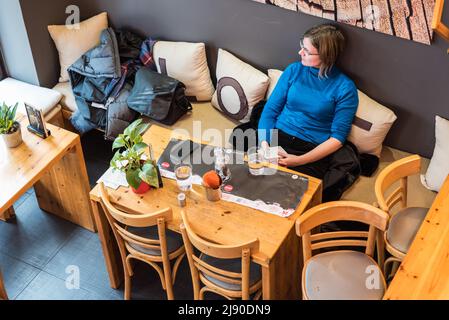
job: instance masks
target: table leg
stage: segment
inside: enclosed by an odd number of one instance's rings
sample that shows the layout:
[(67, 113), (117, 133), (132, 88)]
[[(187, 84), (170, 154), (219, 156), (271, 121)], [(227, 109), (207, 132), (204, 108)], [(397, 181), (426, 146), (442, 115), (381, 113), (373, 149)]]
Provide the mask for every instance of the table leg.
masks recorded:
[[(263, 300), (280, 299), (301, 299), (302, 295), (301, 283), (302, 279), (303, 260), (302, 243), (300, 238), (296, 235), (295, 224), (292, 224), (292, 228), (268, 266), (262, 266), (262, 272)], [(322, 197), (322, 186), (320, 186), (315, 193), (304, 211), (321, 203)]]
[(291, 231), (268, 266), (262, 268), (263, 300), (297, 299), (301, 299), (301, 281), (302, 259), (302, 254), (300, 240), (296, 235), (294, 228)]
[(12, 205), (10, 208), (9, 208), (4, 212), (0, 214), (0, 220), (4, 221), (8, 221), (14, 217), (15, 217), (15, 211)]
[(91, 204), (93, 213), (98, 230), (98, 234), (101, 244), (106, 266), (109, 276), (110, 286), (115, 289), (119, 288), (120, 285), (123, 279), (123, 267), (121, 262), (119, 250), (116, 241), (115, 237), (107, 219), (103, 210), (101, 204), (95, 201), (91, 200)]
[(34, 186), (36, 195), (40, 208), (48, 212), (52, 213), (81, 226), (91, 231), (96, 231), (95, 224), (92, 216), (89, 195), (90, 188), (81, 145), (78, 137), (78, 141), (72, 148), (68, 149), (64, 157), (49, 170), (42, 177)]
[(272, 292), (272, 291), (274, 287), (274, 283), (272, 275), (274, 275), (275, 274), (271, 264), (268, 266), (262, 266), (262, 299), (265, 300), (272, 300), (274, 292)]

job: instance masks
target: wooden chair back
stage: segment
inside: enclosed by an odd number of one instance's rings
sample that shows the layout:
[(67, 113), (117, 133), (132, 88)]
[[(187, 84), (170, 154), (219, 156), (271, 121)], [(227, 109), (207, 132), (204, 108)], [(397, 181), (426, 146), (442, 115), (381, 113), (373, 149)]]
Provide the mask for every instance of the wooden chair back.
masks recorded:
[[(200, 289), (195, 287), (199, 285), (199, 272), (210, 276), (226, 283), (241, 285), (242, 289), (242, 299), (246, 300), (249, 299), (250, 270), (251, 254), (259, 250), (259, 240), (255, 239), (243, 244), (233, 245), (221, 245), (205, 240), (196, 234), (189, 223), (185, 211), (181, 212), (183, 222), (181, 226), (181, 230), (186, 251), (193, 279), (195, 296)], [(241, 258), (242, 266), (241, 273), (231, 272), (217, 268), (205, 262), (195, 255), (193, 248), (194, 247), (202, 253), (216, 258), (229, 259)]]
[[(368, 204), (352, 201), (335, 201), (325, 203), (314, 207), (308, 210), (296, 220), (296, 232), (298, 236), (302, 237), (303, 253), (304, 263), (312, 257), (313, 250), (334, 247), (356, 246), (365, 247), (365, 253), (371, 257), (373, 256), (376, 237), (378, 230), (385, 231), (387, 226), (388, 216), (385, 212)], [(356, 221), (369, 225), (369, 231), (342, 231), (311, 234), (313, 229), (325, 223), (334, 221)]]
[[(408, 177), (419, 173), (421, 169), (421, 159), (419, 155), (412, 155), (394, 162), (381, 171), (375, 182), (375, 193), (378, 205), (383, 210), (391, 215), (392, 210), (398, 203), (401, 209), (407, 207), (407, 187)], [(394, 187), (392, 191), (387, 194), (387, 193), (391, 187)], [(392, 186), (398, 182), (399, 182), (399, 186)]]
[[(172, 209), (169, 207), (152, 213), (144, 214), (133, 214), (127, 213), (116, 208), (111, 202), (103, 183), (100, 183), (100, 192), (101, 204), (118, 243), (123, 259), (126, 254), (125, 248), (129, 249), (129, 244), (134, 244), (149, 249), (161, 250), (162, 255), (167, 254), (165, 227), (166, 222), (172, 220)], [(148, 239), (134, 234), (128, 231), (126, 227), (148, 227), (158, 225), (159, 240)]]

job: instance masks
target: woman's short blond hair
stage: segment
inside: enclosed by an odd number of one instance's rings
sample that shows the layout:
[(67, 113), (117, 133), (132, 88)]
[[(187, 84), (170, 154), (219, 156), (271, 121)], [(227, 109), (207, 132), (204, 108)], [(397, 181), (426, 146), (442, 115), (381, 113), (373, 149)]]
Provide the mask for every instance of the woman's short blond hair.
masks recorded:
[(342, 33), (335, 25), (331, 24), (323, 24), (314, 27), (310, 29), (305, 32), (303, 38), (308, 38), (311, 42), (314, 47), (318, 50), (319, 56), (322, 63), (320, 67), (319, 74), (320, 77), (327, 77), (330, 71), (335, 64), (340, 54), (344, 49), (345, 43), (345, 39)]

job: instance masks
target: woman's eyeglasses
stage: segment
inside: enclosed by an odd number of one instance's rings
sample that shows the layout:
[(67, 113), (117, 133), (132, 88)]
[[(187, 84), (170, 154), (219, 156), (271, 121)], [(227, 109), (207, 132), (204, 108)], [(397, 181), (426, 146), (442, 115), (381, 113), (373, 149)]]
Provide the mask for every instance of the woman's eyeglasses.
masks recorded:
[(310, 51), (306, 48), (304, 46), (303, 39), (301, 39), (300, 42), (300, 47), (302, 51), (303, 49), (307, 56), (308, 55), (312, 56), (314, 55), (319, 56), (319, 53), (310, 53)]

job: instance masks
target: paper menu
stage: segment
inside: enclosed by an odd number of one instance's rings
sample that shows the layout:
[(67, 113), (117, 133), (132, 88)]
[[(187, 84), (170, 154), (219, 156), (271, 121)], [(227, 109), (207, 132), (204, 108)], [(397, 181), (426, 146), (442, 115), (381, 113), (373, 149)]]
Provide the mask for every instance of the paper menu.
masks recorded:
[(126, 176), (124, 172), (117, 170), (114, 169), (110, 167), (98, 180), (97, 183), (101, 182), (105, 183), (103, 184), (108, 187), (116, 190), (117, 189), (121, 186), (128, 187), (129, 185), (126, 180)]

